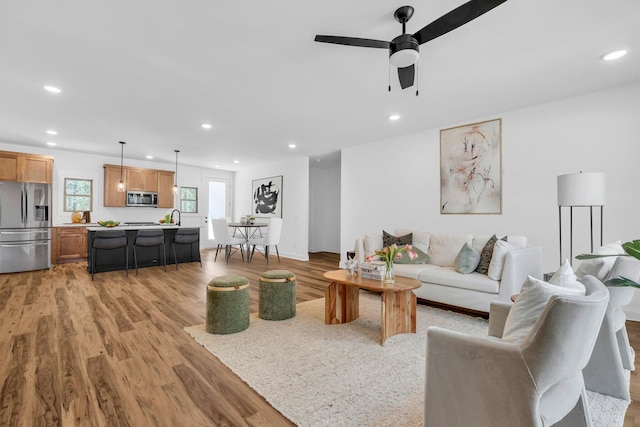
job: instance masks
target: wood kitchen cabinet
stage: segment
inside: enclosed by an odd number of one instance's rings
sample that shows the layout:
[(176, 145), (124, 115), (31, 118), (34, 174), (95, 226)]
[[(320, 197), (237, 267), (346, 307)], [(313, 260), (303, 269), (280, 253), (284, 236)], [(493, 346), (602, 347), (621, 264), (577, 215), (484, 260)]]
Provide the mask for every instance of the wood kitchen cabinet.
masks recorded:
[(23, 182), (41, 183), (52, 184), (52, 175), (53, 157), (49, 156), (12, 152), (0, 151), (0, 180)]
[[(118, 192), (118, 184), (121, 178), (121, 171), (120, 166), (110, 165), (104, 165), (104, 207), (125, 207), (126, 205), (125, 201), (126, 192)], [(123, 171), (122, 179), (126, 179), (126, 171)]]
[(158, 170), (147, 169), (127, 168), (127, 190), (136, 191), (145, 191), (158, 192)]
[(158, 208), (174, 208), (174, 195), (173, 191), (174, 179), (174, 172), (166, 171), (158, 171)]
[(52, 264), (71, 262), (86, 261), (87, 257), (87, 232), (86, 227), (76, 226), (74, 227), (53, 227), (52, 258)]

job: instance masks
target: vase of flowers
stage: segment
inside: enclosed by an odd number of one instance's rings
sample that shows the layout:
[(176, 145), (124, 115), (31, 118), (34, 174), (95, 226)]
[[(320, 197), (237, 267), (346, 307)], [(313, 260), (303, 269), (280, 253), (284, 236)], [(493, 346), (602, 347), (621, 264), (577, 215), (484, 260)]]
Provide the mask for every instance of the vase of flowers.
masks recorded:
[(367, 257), (367, 261), (371, 261), (377, 258), (385, 262), (385, 269), (382, 278), (383, 284), (391, 284), (395, 283), (395, 276), (393, 266), (393, 262), (402, 258), (404, 252), (406, 252), (410, 259), (414, 259), (418, 257), (417, 253), (412, 250), (412, 245), (407, 245), (400, 247), (396, 244), (392, 244), (392, 245), (385, 247), (380, 250), (375, 250), (374, 255)]

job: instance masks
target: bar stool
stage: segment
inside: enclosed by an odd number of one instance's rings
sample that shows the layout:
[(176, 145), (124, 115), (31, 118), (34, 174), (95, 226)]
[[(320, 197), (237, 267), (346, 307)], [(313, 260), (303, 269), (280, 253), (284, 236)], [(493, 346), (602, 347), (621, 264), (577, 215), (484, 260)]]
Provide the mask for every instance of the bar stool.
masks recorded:
[(193, 259), (193, 245), (198, 243), (198, 255), (197, 260), (193, 260), (195, 261), (199, 261), (202, 269), (202, 263), (199, 248), (199, 240), (200, 232), (199, 228), (179, 228), (176, 233), (172, 241), (170, 250), (172, 250), (176, 267), (176, 270), (178, 270), (178, 265), (176, 252), (175, 245), (190, 245), (190, 254), (192, 261)]
[(153, 229), (149, 230), (138, 230), (134, 242), (133, 253), (134, 251), (134, 260), (136, 272), (138, 276), (138, 268), (136, 247), (157, 247), (158, 251), (158, 261), (160, 261), (160, 247), (162, 247), (162, 259), (165, 271), (166, 273), (166, 255), (164, 239), (164, 233), (162, 229)]
[(93, 281), (96, 263), (97, 251), (100, 250), (112, 250), (122, 248), (124, 248), (126, 274), (128, 277), (128, 239), (124, 230), (113, 230), (108, 231), (96, 231), (92, 243), (91, 273), (92, 281)]

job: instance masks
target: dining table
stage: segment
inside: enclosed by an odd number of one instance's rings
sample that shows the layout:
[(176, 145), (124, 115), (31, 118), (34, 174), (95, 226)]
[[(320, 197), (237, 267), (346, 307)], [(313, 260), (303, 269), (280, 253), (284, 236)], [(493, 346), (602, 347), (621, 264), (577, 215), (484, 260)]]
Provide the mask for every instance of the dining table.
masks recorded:
[(256, 233), (259, 233), (262, 237), (261, 229), (270, 225), (268, 223), (256, 222), (252, 223), (248, 222), (232, 222), (227, 224), (229, 227), (234, 229), (233, 234), (235, 236), (237, 232), (245, 240), (247, 259), (250, 260), (249, 254), (250, 248), (249, 239), (255, 236)]

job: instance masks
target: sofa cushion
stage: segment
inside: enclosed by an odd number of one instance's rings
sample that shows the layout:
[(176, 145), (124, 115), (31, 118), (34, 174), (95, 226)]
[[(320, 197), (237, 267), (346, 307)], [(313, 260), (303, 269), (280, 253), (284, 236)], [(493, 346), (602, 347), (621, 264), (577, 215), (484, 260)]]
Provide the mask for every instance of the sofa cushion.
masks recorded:
[(441, 268), (437, 266), (432, 264), (398, 264), (394, 266), (394, 272), (396, 276), (406, 277), (419, 280), (418, 277), (423, 271), (439, 269)]
[[(491, 235), (475, 235), (473, 239), (473, 247), (481, 253), (489, 239), (493, 236)], [(506, 239), (509, 243), (513, 243), (521, 247), (526, 247), (528, 240), (526, 236), (514, 235), (507, 235)], [(496, 236), (501, 234), (496, 233)]]
[(364, 252), (365, 258), (375, 255), (375, 250), (381, 250), (383, 247), (383, 239), (381, 233), (369, 233), (371, 234), (366, 234), (363, 240)]
[(509, 342), (520, 343), (525, 340), (544, 308), (550, 298), (555, 295), (585, 295), (585, 289), (583, 285), (578, 282), (574, 282), (568, 287), (554, 285), (532, 277), (528, 276), (523, 285), (520, 293), (510, 310), (505, 323), (502, 339)]
[(394, 232), (396, 236), (400, 236), (412, 233), (412, 245), (422, 250), (427, 255), (429, 248), (429, 244), (431, 233), (422, 231), (418, 231), (400, 228), (396, 228)]
[(504, 267), (504, 263), (506, 256), (509, 251), (517, 249), (516, 246), (503, 240), (498, 240), (495, 244), (489, 268), (487, 273), (490, 278), (494, 280), (501, 280), (502, 272)]
[(467, 243), (465, 243), (460, 250), (455, 260), (455, 267), (456, 271), (462, 274), (468, 274), (473, 273), (480, 261), (480, 252)]
[(464, 243), (472, 244), (472, 235), (431, 234), (431, 236), (428, 255), (431, 263), (441, 266), (453, 267), (455, 264), (455, 259)]
[(481, 258), (479, 263), (475, 271), (482, 274), (487, 274), (493, 253), (494, 247), (498, 239), (494, 233), (485, 244), (481, 252)]
[(413, 252), (416, 253), (417, 257), (413, 259), (410, 258), (407, 252), (401, 252), (401, 258), (393, 261), (394, 264), (424, 264), (429, 262), (429, 258), (427, 254), (417, 247), (413, 246), (412, 249)]
[(383, 247), (387, 247), (395, 244), (398, 246), (412, 245), (412, 235), (411, 233), (404, 235), (400, 236), (396, 236), (389, 233), (383, 230)]
[(484, 275), (475, 272), (468, 274), (461, 274), (456, 271), (454, 267), (441, 267), (443, 268), (426, 269), (418, 275), (418, 279), (422, 282), (466, 289), (482, 292), (497, 294), (499, 290), (499, 282), (491, 279)]
[[(600, 281), (604, 281), (615, 263), (617, 257), (604, 257), (585, 260), (578, 266), (575, 272), (579, 281), (581, 280), (587, 275), (591, 275), (597, 277)], [(619, 241), (611, 243), (607, 244), (597, 249), (593, 254), (600, 255), (612, 255), (625, 253)]]

